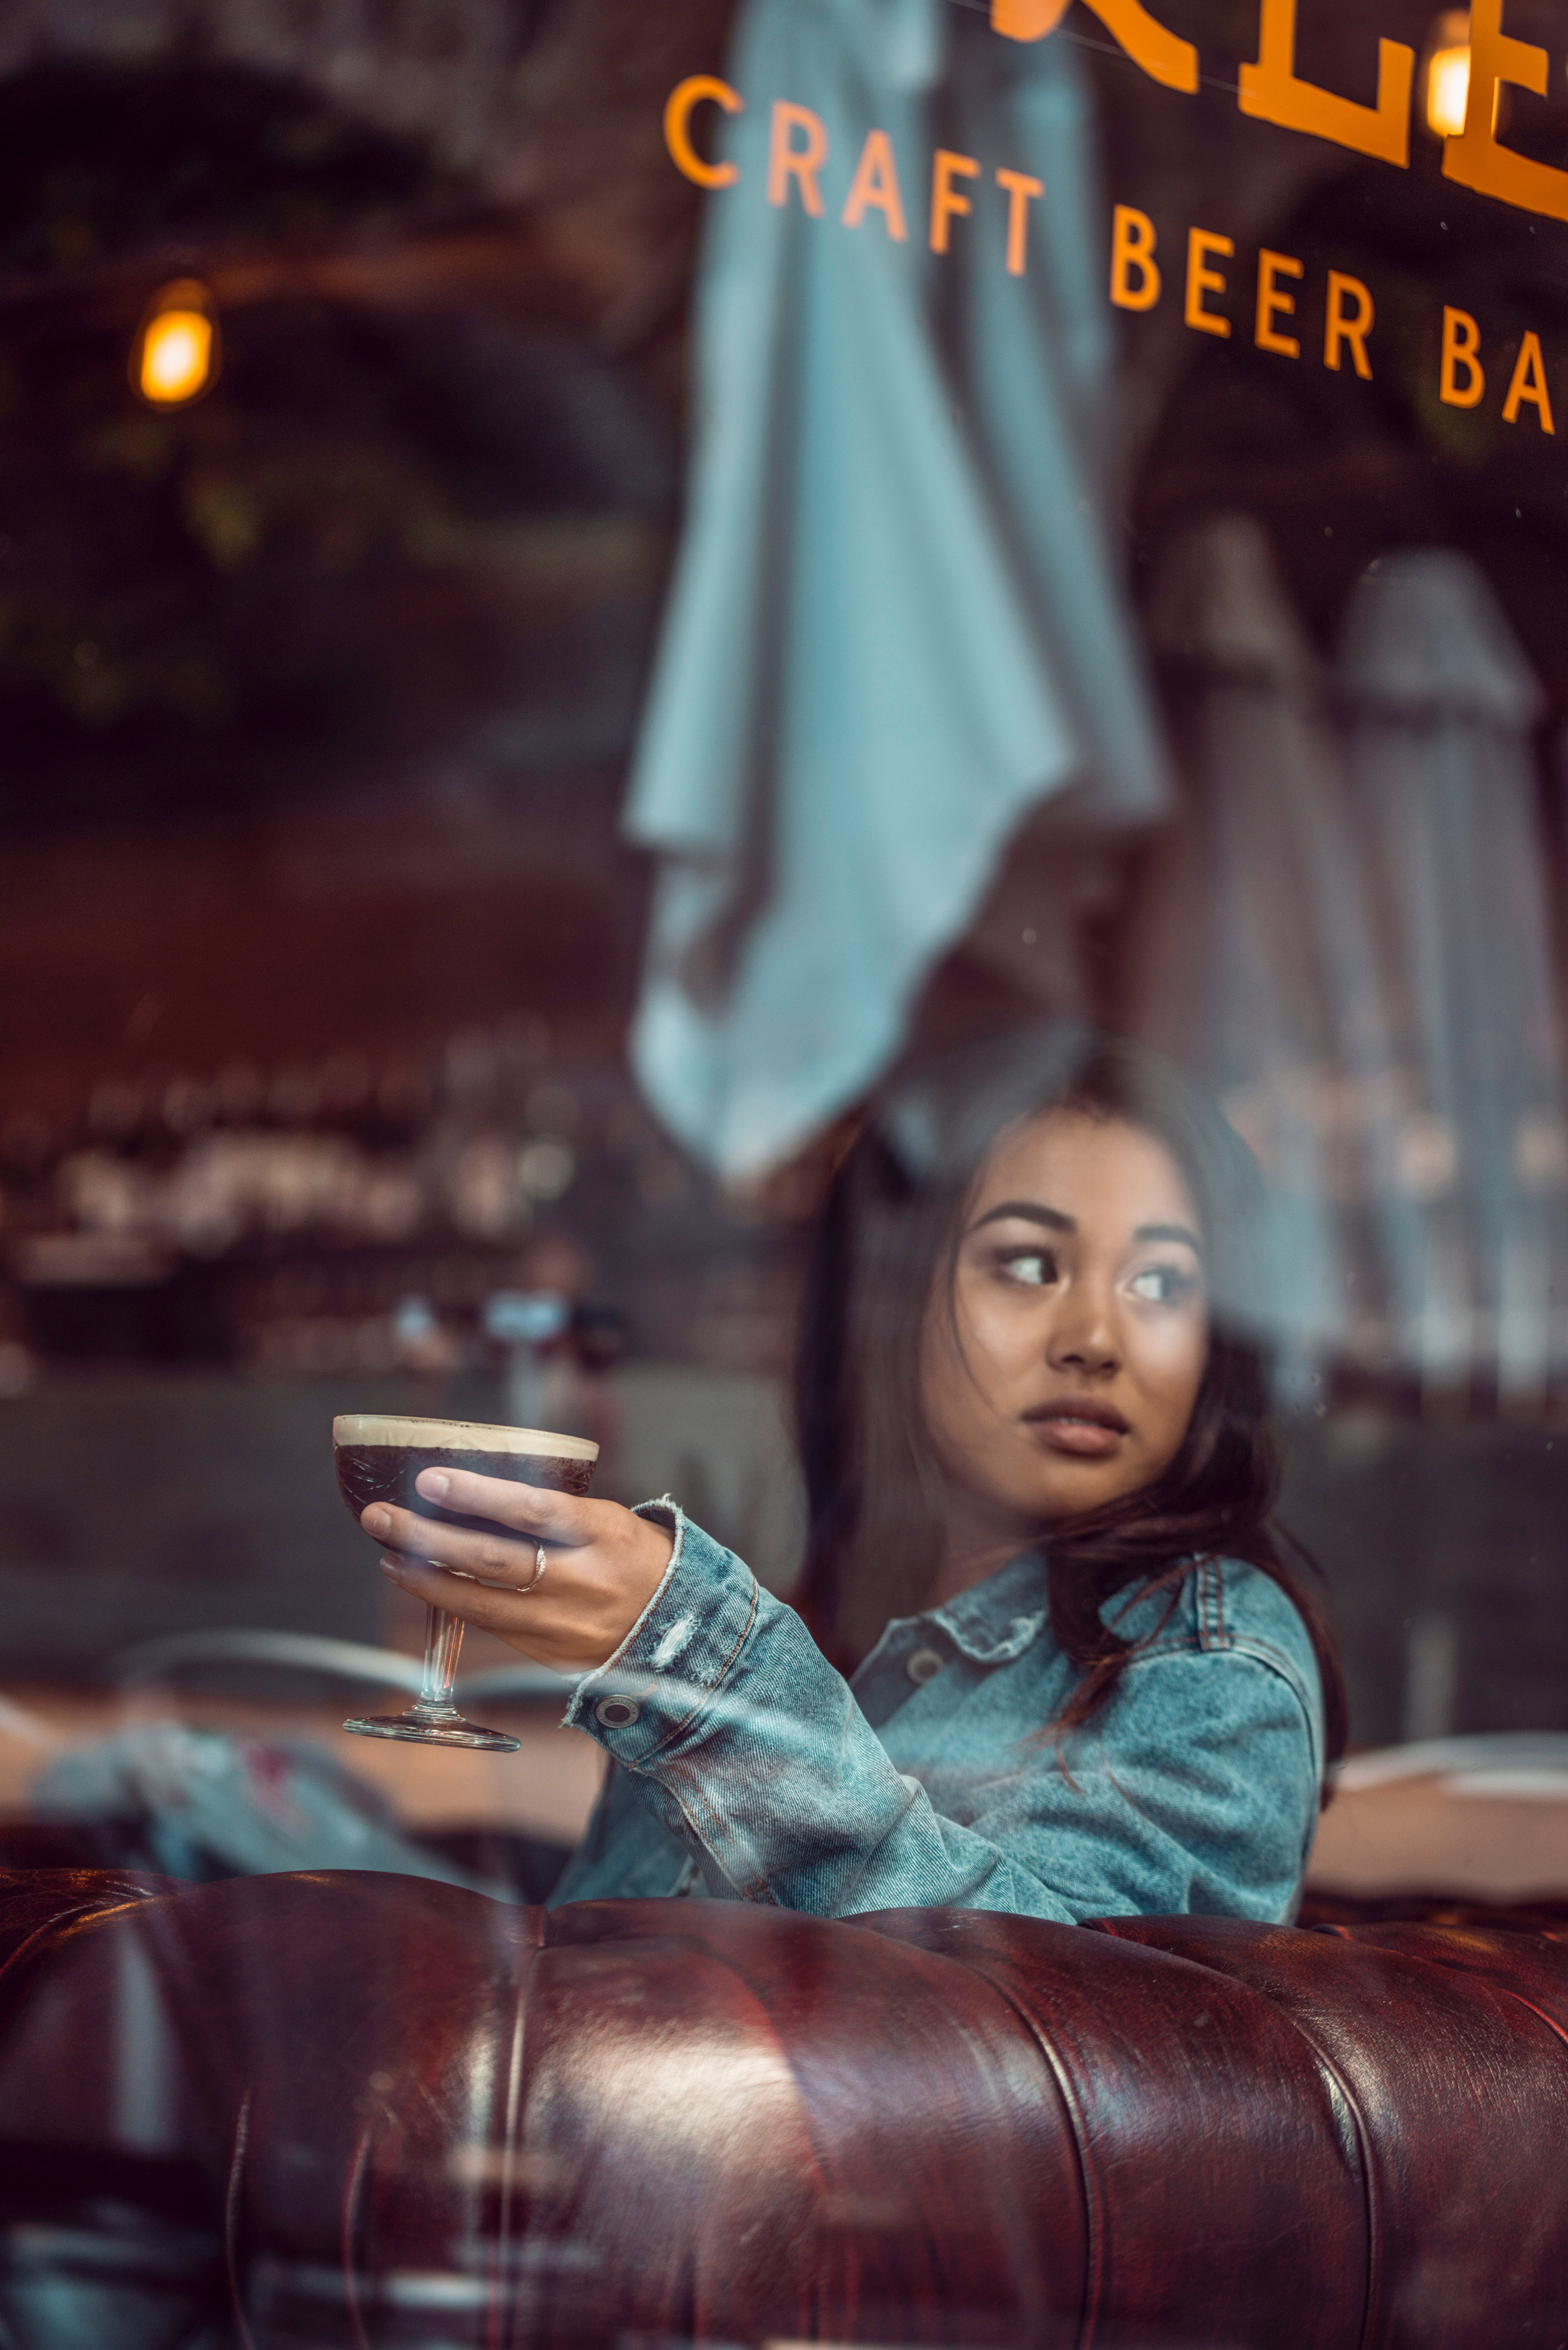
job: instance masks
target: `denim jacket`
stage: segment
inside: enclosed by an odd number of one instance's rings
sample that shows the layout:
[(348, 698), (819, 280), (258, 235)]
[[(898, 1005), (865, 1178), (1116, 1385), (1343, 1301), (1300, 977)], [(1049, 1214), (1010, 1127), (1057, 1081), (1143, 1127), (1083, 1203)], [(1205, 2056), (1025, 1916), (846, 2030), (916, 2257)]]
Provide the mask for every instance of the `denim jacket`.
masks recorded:
[[(847, 1683), (828, 1663), (794, 1611), (759, 1586), (748, 1568), (667, 1502), (642, 1506), (675, 1532), (674, 1552), (659, 1590), (616, 1654), (578, 1683), (565, 1717), (598, 1739), (613, 1764), (584, 1838), (556, 1890), (554, 1901), (698, 1892), (836, 1918), (899, 1907), (957, 1907), (1014, 1912), (1070, 1923), (1098, 1916), (1191, 1912), (1277, 1921), (1293, 1914), (1317, 1816), (1324, 1739), (1319, 1671), (1301, 1616), (1272, 1579), (1235, 1560), (1197, 1561), (1152, 1646), (1133, 1662), (1106, 1709), (1065, 1748), (1033, 1736), (1061, 1711), (1078, 1676), (1049, 1630), (1044, 1561), (1032, 1551), (942, 1606), (892, 1623)], [(1106, 1619), (1135, 1639), (1161, 1623), (1169, 1596), (1135, 1593), (1107, 1602)]]

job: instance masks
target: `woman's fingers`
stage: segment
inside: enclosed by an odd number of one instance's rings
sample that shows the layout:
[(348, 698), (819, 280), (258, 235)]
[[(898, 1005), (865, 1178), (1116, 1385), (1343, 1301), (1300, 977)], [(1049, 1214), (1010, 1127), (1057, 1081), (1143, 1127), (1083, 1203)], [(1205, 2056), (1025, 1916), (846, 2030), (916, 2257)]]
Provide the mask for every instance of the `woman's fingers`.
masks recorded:
[(424, 1561), (401, 1555), (384, 1556), (382, 1565), (389, 1578), (436, 1607), (462, 1615), (464, 1620), (486, 1629), (514, 1628), (519, 1622), (519, 1592), (481, 1585)]
[(552, 1489), (459, 1470), (426, 1469), (415, 1480), (420, 1496), (457, 1514), (480, 1518), (516, 1533), (563, 1544), (591, 1540), (585, 1522), (597, 1505)]
[(418, 1558), (486, 1583), (520, 1584), (529, 1580), (536, 1565), (537, 1538), (452, 1526), (389, 1504), (373, 1504), (361, 1515), (361, 1527), (375, 1539), (406, 1557)]
[(487, 1586), (410, 1556), (383, 1557), (382, 1565), (389, 1579), (419, 1599), (462, 1617), (464, 1622), (493, 1633), (521, 1652), (558, 1669), (582, 1669), (602, 1662), (616, 1650), (639, 1609), (634, 1607), (628, 1618), (626, 1600), (614, 1592), (551, 1590), (548, 1577), (534, 1594)]
[(444, 1509), (485, 1522), (480, 1528), (458, 1526), (387, 1503), (371, 1504), (361, 1515), (361, 1527), (374, 1538), (406, 1555), (421, 1556), (486, 1580), (527, 1580), (540, 1540), (565, 1550), (587, 1547), (606, 1532), (605, 1520), (616, 1516), (616, 1506), (463, 1472), (453, 1472), (447, 1480), (449, 1491), (441, 1499)]
[[(566, 1669), (603, 1661), (615, 1652), (653, 1596), (669, 1566), (673, 1541), (670, 1530), (608, 1501), (591, 1501), (460, 1471), (421, 1474), (421, 1496), (483, 1521), (478, 1528), (452, 1524), (386, 1503), (371, 1504), (361, 1514), (362, 1528), (394, 1555), (382, 1562), (390, 1579), (421, 1598), (495, 1633), (524, 1653)], [(538, 1577), (540, 1542), (546, 1545), (546, 1575)]]

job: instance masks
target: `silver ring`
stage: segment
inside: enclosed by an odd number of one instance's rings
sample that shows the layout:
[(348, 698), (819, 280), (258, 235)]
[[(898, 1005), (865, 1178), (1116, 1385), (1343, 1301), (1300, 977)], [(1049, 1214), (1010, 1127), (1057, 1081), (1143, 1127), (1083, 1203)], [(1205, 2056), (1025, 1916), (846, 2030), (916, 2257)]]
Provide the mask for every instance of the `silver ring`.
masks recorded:
[(543, 1544), (539, 1543), (536, 1546), (536, 1570), (529, 1584), (519, 1588), (519, 1596), (526, 1596), (536, 1588), (545, 1572), (547, 1562), (546, 1554)]

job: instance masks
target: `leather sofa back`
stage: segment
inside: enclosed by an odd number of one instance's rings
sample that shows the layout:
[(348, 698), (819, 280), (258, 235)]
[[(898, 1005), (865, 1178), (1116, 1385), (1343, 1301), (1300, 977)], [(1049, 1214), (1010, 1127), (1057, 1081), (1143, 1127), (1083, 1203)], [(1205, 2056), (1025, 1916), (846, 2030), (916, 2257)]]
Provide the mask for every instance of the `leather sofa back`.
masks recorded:
[(1116, 2345), (1135, 2350), (1555, 2350), (1568, 2336), (1568, 1937), (1408, 1925), (1308, 1932), (1189, 1918), (1115, 1920), (1091, 1930), (979, 1913), (898, 1912), (841, 1923), (704, 1901), (609, 1903), (521, 1911), (424, 1880), (362, 1875), (248, 1878), (196, 1887), (64, 1870), (15, 1877), (0, 1911), (0, 2162), (11, 2224), (0, 2311), (27, 2309), (14, 2246), (58, 2241), (79, 2272), (98, 2211), (142, 2211), (166, 2280), (138, 2304), (170, 2344), (204, 2323), (252, 2345), (824, 2342)]

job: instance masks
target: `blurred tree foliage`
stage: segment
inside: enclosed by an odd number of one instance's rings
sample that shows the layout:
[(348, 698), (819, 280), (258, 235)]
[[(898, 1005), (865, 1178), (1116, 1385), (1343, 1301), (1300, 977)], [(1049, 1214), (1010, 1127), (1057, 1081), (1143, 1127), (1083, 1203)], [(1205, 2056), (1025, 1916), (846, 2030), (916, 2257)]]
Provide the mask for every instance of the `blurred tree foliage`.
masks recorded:
[(215, 235), (273, 238), (394, 211), (441, 189), (441, 176), (421, 151), (324, 108), (312, 92), (226, 65), (140, 68), (63, 63), (41, 66), (0, 84), (0, 269), (52, 269), (148, 249), (168, 240), (208, 241)]
[[(629, 724), (664, 546), (674, 472), (668, 434), (632, 373), (564, 328), (561, 299), (533, 303), (526, 224), (468, 197), (416, 147), (329, 113), (307, 92), (233, 68), (167, 65), (132, 69), (47, 68), (0, 89), (0, 714), (9, 748), (0, 783), (0, 819), (12, 827), (278, 795), (360, 769), (405, 766), (484, 742), (517, 764), (612, 751)], [(224, 360), (215, 389), (186, 409), (154, 413), (132, 391), (127, 368), (140, 307), (164, 278), (195, 273), (217, 286)], [(514, 285), (481, 295), (430, 268), (431, 222), (469, 218), (473, 234), (515, 251)], [(262, 272), (241, 299), (223, 297), (236, 258), (333, 251), (377, 256), (368, 293), (312, 292), (310, 270)], [(421, 265), (399, 267), (424, 237)]]

